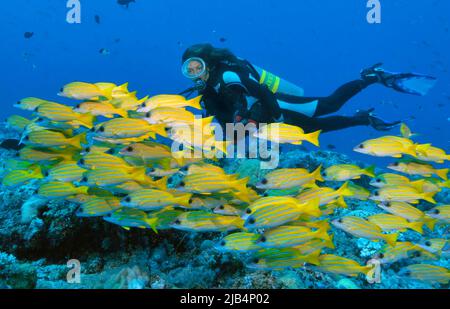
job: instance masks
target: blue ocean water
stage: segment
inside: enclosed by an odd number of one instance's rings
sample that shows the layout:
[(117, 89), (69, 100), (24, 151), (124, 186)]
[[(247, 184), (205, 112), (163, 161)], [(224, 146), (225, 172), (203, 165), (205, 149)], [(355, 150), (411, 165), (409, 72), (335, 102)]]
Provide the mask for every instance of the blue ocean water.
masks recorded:
[[(162, 93), (176, 93), (191, 85), (180, 73), (181, 54), (189, 45), (201, 42), (210, 42), (216, 46), (230, 48), (235, 54), (305, 88), (306, 95), (315, 96), (328, 95), (343, 83), (358, 78), (360, 70), (378, 62), (384, 62), (387, 69), (406, 72), (413, 71), (436, 76), (439, 80), (437, 86), (425, 97), (405, 95), (379, 85), (371, 86), (345, 105), (339, 113), (350, 115), (358, 109), (376, 108), (377, 114), (388, 120), (403, 120), (416, 132), (421, 133), (417, 140), (431, 142), (437, 146), (448, 149), (450, 138), (449, 121), (450, 113), (449, 68), (450, 46), (449, 19), (450, 3), (444, 0), (424, 1), (382, 1), (382, 24), (369, 24), (366, 20), (366, 1), (303, 0), (299, 1), (254, 0), (248, 1), (139, 1), (130, 4), (128, 9), (112, 0), (81, 1), (81, 24), (66, 23), (66, 1), (58, 0), (37, 1), (29, 0), (4, 2), (0, 11), (3, 26), (0, 31), (1, 49), (0, 65), (3, 73), (0, 77), (3, 113), (4, 117), (21, 112), (13, 109), (12, 104), (23, 97), (32, 96), (62, 101), (56, 94), (63, 84), (77, 80), (91, 82), (108, 81), (120, 83), (129, 81), (131, 89), (136, 89), (140, 97)], [(371, 160), (353, 152), (352, 148), (363, 140), (380, 134), (368, 127), (358, 127), (322, 135), (321, 142), (323, 146), (331, 144), (339, 151), (358, 159)], [(29, 39), (25, 39), (23, 34), (27, 31), (35, 34)], [(103, 48), (110, 50), (109, 56), (98, 52)], [(100, 25), (95, 22), (95, 15), (100, 16)]]

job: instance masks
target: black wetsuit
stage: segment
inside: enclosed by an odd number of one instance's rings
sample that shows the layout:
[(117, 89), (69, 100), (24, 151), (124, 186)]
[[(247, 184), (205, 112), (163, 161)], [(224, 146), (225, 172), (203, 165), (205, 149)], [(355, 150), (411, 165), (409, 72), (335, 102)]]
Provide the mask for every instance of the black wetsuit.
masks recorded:
[[(320, 117), (336, 112), (351, 98), (368, 86), (376, 82), (378, 80), (355, 80), (340, 87), (331, 95), (327, 97), (305, 97), (295, 96), (278, 93), (274, 93), (264, 84), (259, 84), (260, 77), (257, 71), (244, 59), (240, 64), (234, 64), (225, 62), (212, 69), (205, 89), (201, 91), (205, 108), (209, 115), (214, 115), (223, 127), (226, 123), (232, 123), (236, 121), (236, 117), (244, 119), (250, 119), (259, 123), (269, 123), (278, 121), (282, 115), (282, 122), (302, 127), (307, 132), (320, 130), (324, 132), (342, 129), (350, 127), (370, 124), (368, 116), (363, 114), (352, 116), (340, 116)], [(309, 115), (297, 111), (281, 108), (279, 102), (298, 104), (313, 104), (313, 111), (309, 110)]]

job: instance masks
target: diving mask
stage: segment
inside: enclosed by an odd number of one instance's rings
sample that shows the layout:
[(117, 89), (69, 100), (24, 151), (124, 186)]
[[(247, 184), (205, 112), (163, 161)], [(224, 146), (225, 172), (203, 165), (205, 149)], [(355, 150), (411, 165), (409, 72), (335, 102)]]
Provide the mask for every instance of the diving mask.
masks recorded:
[(193, 57), (188, 59), (183, 63), (182, 70), (183, 75), (188, 78), (194, 80), (199, 78), (205, 74), (206, 70), (206, 64), (203, 59), (197, 57)]

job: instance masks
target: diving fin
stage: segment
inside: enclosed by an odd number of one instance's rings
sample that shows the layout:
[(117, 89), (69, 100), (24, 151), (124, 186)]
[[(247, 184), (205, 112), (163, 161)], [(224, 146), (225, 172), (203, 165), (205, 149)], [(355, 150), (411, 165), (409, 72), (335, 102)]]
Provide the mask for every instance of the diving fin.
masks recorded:
[(373, 108), (368, 109), (370, 110), (358, 110), (355, 115), (354, 117), (360, 117), (366, 120), (368, 125), (372, 126), (375, 129), (379, 131), (388, 131), (402, 123), (401, 121), (387, 122), (376, 116), (373, 112), (375, 109)]
[(387, 87), (392, 88), (397, 91), (401, 92), (415, 95), (424, 96), (434, 87), (437, 81), (437, 78), (427, 75), (420, 74), (416, 73), (400, 73), (388, 72), (381, 68), (382, 63), (378, 63), (373, 66), (367, 69), (361, 70), (361, 77), (366, 80), (370, 78), (376, 77), (378, 81)]

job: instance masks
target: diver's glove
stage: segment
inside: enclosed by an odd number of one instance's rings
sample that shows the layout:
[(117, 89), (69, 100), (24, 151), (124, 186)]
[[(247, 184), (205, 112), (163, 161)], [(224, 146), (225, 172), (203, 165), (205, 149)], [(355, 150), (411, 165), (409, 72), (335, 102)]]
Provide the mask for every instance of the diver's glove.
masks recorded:
[(367, 124), (368, 125), (372, 126), (375, 130), (382, 131), (388, 131), (402, 123), (400, 122), (402, 121), (386, 122), (377, 116), (372, 112), (376, 109), (372, 108), (368, 110), (358, 110), (355, 115), (355, 117), (361, 117)]

